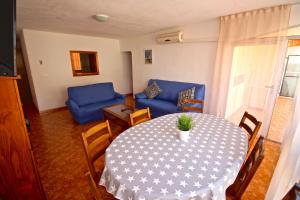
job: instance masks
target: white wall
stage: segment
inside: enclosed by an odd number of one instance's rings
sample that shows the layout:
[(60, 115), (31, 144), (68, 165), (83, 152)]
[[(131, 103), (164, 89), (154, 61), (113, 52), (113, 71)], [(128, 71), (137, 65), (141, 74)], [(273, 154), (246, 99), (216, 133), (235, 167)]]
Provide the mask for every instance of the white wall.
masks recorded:
[(300, 46), (291, 46), (293, 47), (288, 47), (287, 56), (292, 55), (300, 55)]
[(291, 8), (291, 12), (290, 17), (289, 26), (293, 27), (294, 26), (299, 26), (300, 24), (300, 6), (299, 4), (297, 5), (293, 5)]
[[(133, 93), (141, 92), (146, 86), (148, 80), (152, 78), (200, 83), (206, 85), (206, 100), (205, 107), (208, 107), (211, 88), (217, 44), (217, 40), (219, 32), (219, 23), (217, 19), (211, 21), (185, 26), (180, 29), (184, 32), (184, 40), (188, 42), (162, 45), (157, 44), (155, 40), (155, 34), (151, 34), (139, 37), (120, 40), (121, 47), (121, 51), (132, 51), (133, 78)], [(144, 49), (152, 49), (153, 53), (153, 65), (144, 64)]]
[(130, 88), (131, 94), (133, 90), (132, 73), (132, 56), (131, 52), (122, 52), (122, 63), (124, 67), (125, 74), (124, 75), (126, 78), (127, 76), (129, 80), (128, 87)]
[[(113, 82), (116, 91), (123, 93), (131, 93), (130, 84), (130, 78), (128, 75), (127, 68), (122, 65), (122, 55), (120, 51), (119, 40), (103, 38), (47, 32), (31, 30), (23, 30), (21, 38), (22, 42), (21, 42), (31, 87), (34, 101), (37, 107), (40, 111), (65, 106), (65, 102), (67, 98), (67, 87), (101, 82)], [(74, 77), (73, 78), (69, 50), (77, 50), (98, 51), (99, 59), (99, 65), (100, 75), (88, 76)], [(41, 59), (42, 64), (38, 63)]]

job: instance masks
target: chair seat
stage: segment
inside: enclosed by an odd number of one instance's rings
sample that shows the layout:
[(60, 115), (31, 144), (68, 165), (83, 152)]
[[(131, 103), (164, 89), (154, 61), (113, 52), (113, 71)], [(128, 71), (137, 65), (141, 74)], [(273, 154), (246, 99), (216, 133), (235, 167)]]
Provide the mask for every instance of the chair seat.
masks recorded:
[(79, 107), (81, 108), (79, 109), (83, 109), (86, 112), (96, 112), (94, 111), (105, 107), (111, 106), (115, 104), (122, 104), (123, 102), (123, 100), (119, 99), (112, 99), (107, 101), (94, 103)]

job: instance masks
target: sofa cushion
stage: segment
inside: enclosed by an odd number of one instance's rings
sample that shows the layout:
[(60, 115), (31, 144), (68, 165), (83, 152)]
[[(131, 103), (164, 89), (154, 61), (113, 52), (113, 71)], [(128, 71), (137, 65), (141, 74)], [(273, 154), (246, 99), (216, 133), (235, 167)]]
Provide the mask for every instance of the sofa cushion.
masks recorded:
[(138, 103), (141, 105), (144, 105), (146, 107), (150, 107), (150, 109), (158, 109), (166, 112), (169, 113), (177, 112), (178, 110), (177, 105), (171, 102), (162, 100), (154, 99), (138, 99)]
[(168, 101), (172, 101), (175, 104), (177, 104), (178, 100), (178, 96), (179, 92), (193, 87), (196, 87), (195, 94), (195, 99), (204, 99), (205, 86), (200, 84), (192, 83), (179, 82), (175, 81), (171, 81), (155, 79), (150, 79), (148, 83), (148, 85), (152, 84), (155, 81), (163, 91), (163, 92), (158, 95), (155, 99), (159, 99)]
[(110, 81), (109, 83), (101, 83), (89, 85), (82, 86), (70, 87), (68, 88), (68, 92), (69, 98), (73, 100), (80, 106), (95, 103), (95, 102), (106, 101), (114, 98), (115, 96), (113, 85)]
[(145, 99), (148, 97), (142, 92), (140, 93), (135, 94), (135, 99)]
[(121, 99), (111, 99), (111, 100), (99, 102), (94, 103), (86, 105), (80, 107), (80, 110), (86, 113), (95, 112), (100, 112), (102, 108), (111, 106), (115, 104), (121, 104), (125, 102)]
[(147, 87), (144, 91), (145, 95), (150, 99), (152, 99), (161, 93), (162, 91), (155, 81), (152, 84)]
[(180, 92), (179, 91), (178, 100), (177, 106), (180, 107), (182, 106), (185, 101), (185, 100), (194, 99), (195, 93), (195, 87), (192, 87), (192, 88), (185, 90), (184, 90)]

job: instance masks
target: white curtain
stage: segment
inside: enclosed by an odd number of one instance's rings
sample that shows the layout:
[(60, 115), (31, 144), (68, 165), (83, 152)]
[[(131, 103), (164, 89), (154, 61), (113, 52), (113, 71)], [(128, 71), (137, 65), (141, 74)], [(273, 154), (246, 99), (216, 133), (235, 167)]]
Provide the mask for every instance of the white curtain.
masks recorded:
[[(209, 112), (218, 116), (229, 118), (238, 114), (237, 120), (240, 120), (242, 115), (245, 110), (250, 110), (257, 118), (263, 122), (267, 130), (271, 117), (273, 106), (275, 102), (275, 93), (279, 86), (279, 82), (287, 45), (287, 40), (282, 36), (286, 35), (288, 27), (290, 11), (290, 6), (286, 5), (282, 5), (274, 7), (245, 12), (237, 14), (221, 17), (220, 26), (220, 31), (217, 54), (216, 58), (211, 102)], [(235, 121), (234, 116), (232, 121)]]
[(282, 145), (282, 149), (279, 160), (275, 169), (266, 197), (267, 200), (281, 200), (296, 182), (300, 180), (300, 82), (299, 80), (294, 100), (293, 98), (293, 108), (294, 112), (290, 124), (290, 126), (286, 134)]

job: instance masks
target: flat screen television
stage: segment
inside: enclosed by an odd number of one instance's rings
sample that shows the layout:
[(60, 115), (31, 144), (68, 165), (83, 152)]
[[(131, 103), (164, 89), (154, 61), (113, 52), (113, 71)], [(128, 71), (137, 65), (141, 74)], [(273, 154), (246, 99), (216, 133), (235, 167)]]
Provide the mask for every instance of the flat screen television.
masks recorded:
[(16, 48), (16, 1), (14, 0), (1, 0), (0, 3), (0, 28), (1, 26), (0, 35), (0, 76), (16, 76), (16, 58), (15, 60), (16, 54), (15, 52)]

